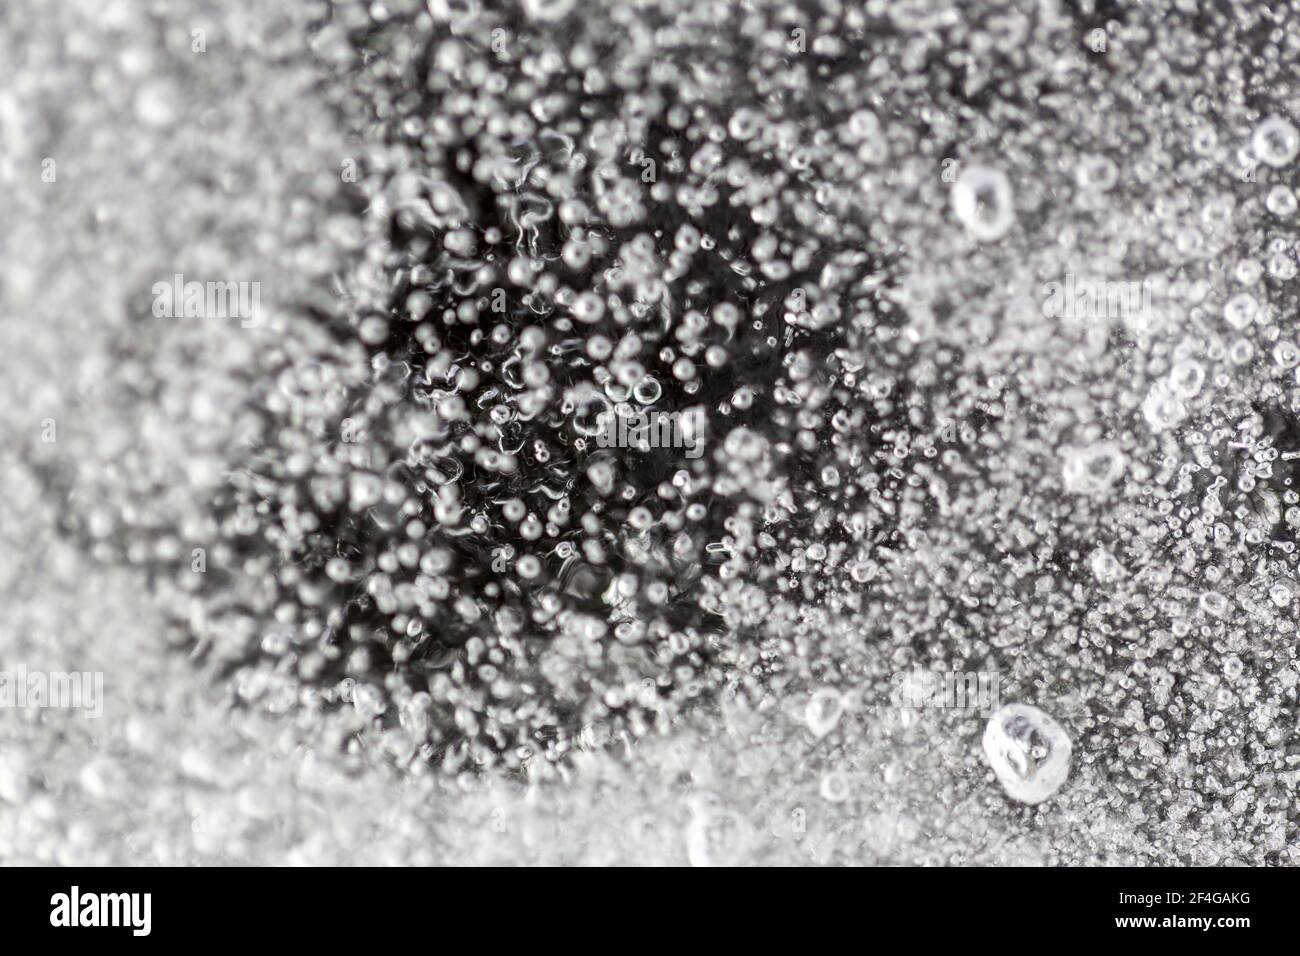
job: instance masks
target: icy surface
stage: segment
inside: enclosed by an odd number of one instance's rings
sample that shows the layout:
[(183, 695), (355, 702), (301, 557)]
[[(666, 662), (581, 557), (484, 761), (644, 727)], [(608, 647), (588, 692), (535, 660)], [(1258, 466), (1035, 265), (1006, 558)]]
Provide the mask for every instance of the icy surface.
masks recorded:
[[(525, 3), (8, 0), (0, 8), (0, 475), (0, 646), (5, 666), (104, 672), (104, 717), (51, 709), (0, 712), (0, 861), (114, 863), (1300, 863), (1295, 552), (1299, 494), (1295, 14), (1257, 4), (992, 2)], [(997, 676), (999, 694), (1051, 716), (997, 729), (987, 760), (981, 707), (897, 703), (895, 674), (913, 671)], [(261, 283), (261, 323), (157, 318), (151, 289), (174, 275)], [(613, 450), (596, 441), (606, 417), (699, 410), (703, 455), (637, 438)], [(1076, 294), (1048, 307), (1050, 283)]]

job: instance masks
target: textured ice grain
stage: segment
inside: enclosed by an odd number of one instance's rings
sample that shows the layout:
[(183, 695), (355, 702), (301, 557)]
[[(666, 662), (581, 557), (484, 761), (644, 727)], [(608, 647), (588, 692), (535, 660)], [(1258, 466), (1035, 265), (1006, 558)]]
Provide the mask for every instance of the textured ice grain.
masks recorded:
[(983, 738), (983, 750), (999, 781), (1010, 796), (1023, 803), (1034, 805), (1041, 803), (1056, 793), (1068, 777), (1071, 759), (1071, 743), (1068, 735), (1059, 723), (1036, 707), (1023, 704), (1009, 704), (999, 709), (988, 722)]

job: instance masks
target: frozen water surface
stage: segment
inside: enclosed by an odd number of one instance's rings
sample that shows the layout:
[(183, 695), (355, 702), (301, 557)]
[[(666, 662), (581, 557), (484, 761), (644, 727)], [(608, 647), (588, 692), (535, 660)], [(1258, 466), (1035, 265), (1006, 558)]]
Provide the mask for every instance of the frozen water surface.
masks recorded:
[[(1300, 863), (1296, 533), (1300, 525), (1297, 277), (1295, 13), (1254, 3), (936, 2), (333, 2), (10, 0), (0, 7), (0, 476), (0, 646), (6, 667), (103, 674), (103, 716), (45, 706), (0, 713), (0, 861), (122, 863)], [(246, 315), (208, 314), (226, 285), (259, 301)], [(159, 296), (198, 282), (170, 315)]]

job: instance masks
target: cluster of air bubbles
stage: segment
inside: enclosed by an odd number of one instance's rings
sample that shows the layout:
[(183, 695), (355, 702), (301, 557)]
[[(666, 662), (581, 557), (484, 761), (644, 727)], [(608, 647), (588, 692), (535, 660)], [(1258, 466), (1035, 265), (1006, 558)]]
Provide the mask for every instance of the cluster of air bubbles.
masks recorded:
[[(174, 476), (141, 481), (138, 501), (79, 491), (70, 524), (97, 558), (122, 557), (147, 571), (179, 641), (242, 708), (354, 716), (365, 745), (413, 773), (500, 770), (564, 777), (598, 748), (622, 755), (654, 743), (699, 715), (746, 710), (762, 728), (734, 732), (734, 766), (717, 769), (679, 822), (688, 861), (706, 865), (748, 859), (765, 830), (716, 780), (743, 776), (781, 746), (811, 802), (831, 813), (861, 811), (866, 792), (933, 802), (936, 794), (1008, 813), (981, 763), (981, 718), (965, 707), (895, 705), (888, 676), (913, 666), (946, 675), (995, 675), (1008, 701), (984, 727), (983, 760), (1045, 826), (1055, 813), (1105, 805), (1152, 853), (1206, 860), (1211, 845), (1279, 861), (1296, 841), (1296, 534), (1300, 531), (1296, 158), (1300, 155), (1280, 61), (1201, 36), (1251, 32), (1227, 12), (1136, 8), (1100, 20), (1103, 4), (336, 3), (314, 28), (310, 68), (356, 148), (332, 159), (319, 233), (343, 268), (282, 322), (244, 341), (229, 399), (232, 434), (181, 470), (203, 476), (204, 501), (189, 512), (159, 490)], [(149, 128), (178, 120), (167, 89), (145, 87), (133, 105)], [(854, 822), (883, 846), (921, 827), (878, 810)], [(1065, 322), (1048, 316), (1043, 286), (1085, 290)], [(97, 795), (116, 779), (105, 765), (83, 770), (79, 786)], [(159, 402), (196, 417), (217, 416), (162, 387)], [(1296, 28), (1279, 13), (1267, 49), (1284, 51)], [(932, 777), (920, 783), (911, 757), (933, 745)], [(154, 400), (148, 376), (122, 372), (143, 403)], [(113, 468), (150, 472), (138, 448)], [(1081, 38), (1100, 28), (1110, 47), (1092, 50)], [(1194, 832), (1195, 851), (1167, 848)]]
[[(854, 526), (847, 504), (866, 448), (886, 445), (853, 409), (853, 325), (839, 322), (863, 279), (880, 266), (864, 228), (848, 220), (831, 229), (826, 192), (854, 168), (883, 156), (882, 124), (857, 94), (844, 93), (842, 135), (807, 139), (761, 106), (753, 84), (786, 54), (762, 54), (727, 77), (701, 71), (688, 29), (647, 55), (639, 22), (609, 30), (613, 7), (579, 19), (570, 4), (527, 4), (522, 25), (440, 4), (379, 9), (344, 3), (319, 29), (320, 70), (363, 109), (344, 108), (367, 152), (340, 188), (365, 237), (334, 310), (314, 306), (263, 361), (273, 388), (256, 390), (243, 413), (248, 426), (210, 513), (168, 555), (208, 548), (206, 573), (162, 580), (201, 659), (228, 675), (240, 702), (282, 710), (291, 697), (308, 707), (349, 707), (365, 718), (395, 762), (437, 761), (452, 770), (500, 765), (519, 770), (563, 762), (587, 726), (640, 738), (715, 691), (730, 663), (718, 635), (758, 626), (849, 574), (842, 537)], [(1004, 177), (971, 182), (977, 230), (987, 236), (1011, 211)], [(568, 56), (556, 56), (552, 25), (573, 27)], [(789, 95), (809, 98), (812, 92), (791, 76)], [(810, 490), (791, 476), (805, 472), (822, 480)]]

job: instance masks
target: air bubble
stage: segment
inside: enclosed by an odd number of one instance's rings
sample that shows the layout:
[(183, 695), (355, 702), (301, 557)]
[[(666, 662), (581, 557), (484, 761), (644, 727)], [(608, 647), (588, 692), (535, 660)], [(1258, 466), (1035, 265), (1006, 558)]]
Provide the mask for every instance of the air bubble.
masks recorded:
[(1031, 805), (1042, 803), (1059, 790), (1066, 780), (1070, 771), (1072, 745), (1068, 735), (1059, 723), (1038, 708), (1024, 704), (1008, 704), (999, 709), (988, 722), (982, 741), (984, 753), (998, 780), (1013, 799)]
[(1263, 162), (1271, 166), (1280, 168), (1291, 163), (1300, 151), (1300, 131), (1287, 119), (1275, 115), (1267, 118), (1255, 130), (1252, 139), (1252, 145), (1255, 155)]
[(980, 241), (994, 241), (1005, 235), (1016, 221), (1012, 188), (1006, 175), (999, 170), (984, 165), (970, 165), (963, 169), (952, 187), (951, 200), (954, 213), (965, 228)]
[(1228, 301), (1224, 308), (1224, 316), (1230, 326), (1240, 330), (1247, 328), (1255, 319), (1259, 311), (1259, 301), (1252, 295), (1248, 293), (1239, 293)]
[(1082, 494), (1098, 494), (1108, 491), (1123, 473), (1127, 460), (1122, 451), (1111, 442), (1099, 442), (1082, 448), (1069, 449), (1066, 453), (1063, 474), (1065, 485), (1071, 491)]
[(1143, 415), (1154, 432), (1167, 431), (1180, 425), (1187, 417), (1188, 412), (1186, 406), (1171, 384), (1161, 381), (1153, 386), (1142, 406)]
[(832, 731), (838, 723), (844, 710), (844, 699), (840, 692), (832, 688), (821, 688), (813, 694), (805, 709), (805, 723), (814, 736), (820, 738), (824, 737)]

